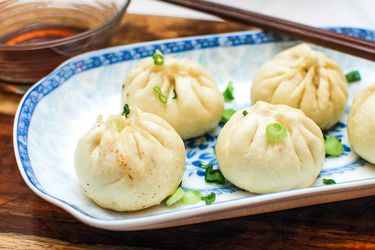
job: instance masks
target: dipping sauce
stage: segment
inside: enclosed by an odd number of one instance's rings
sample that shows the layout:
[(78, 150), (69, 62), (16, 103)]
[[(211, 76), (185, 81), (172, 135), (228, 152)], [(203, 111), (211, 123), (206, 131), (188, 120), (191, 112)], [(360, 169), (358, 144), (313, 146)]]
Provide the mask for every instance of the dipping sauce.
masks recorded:
[(80, 28), (74, 27), (70, 27), (55, 25), (35, 24), (27, 27), (24, 27), (5, 36), (0, 39), (0, 44), (11, 45), (30, 44), (44, 42), (53, 41), (59, 39), (70, 37), (86, 31), (86, 30)]

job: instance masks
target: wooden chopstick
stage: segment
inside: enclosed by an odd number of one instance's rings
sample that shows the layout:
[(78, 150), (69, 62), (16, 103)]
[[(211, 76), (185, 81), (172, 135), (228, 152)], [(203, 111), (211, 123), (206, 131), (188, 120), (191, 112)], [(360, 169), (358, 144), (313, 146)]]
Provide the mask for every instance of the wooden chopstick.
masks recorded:
[(312, 43), (353, 55), (375, 61), (375, 43), (370, 41), (365, 40), (331, 31), (289, 21), (278, 18), (265, 15), (232, 7), (202, 0), (160, 0), (162, 1), (193, 9), (218, 16), (228, 20), (238, 21), (244, 23), (254, 25), (269, 31)]

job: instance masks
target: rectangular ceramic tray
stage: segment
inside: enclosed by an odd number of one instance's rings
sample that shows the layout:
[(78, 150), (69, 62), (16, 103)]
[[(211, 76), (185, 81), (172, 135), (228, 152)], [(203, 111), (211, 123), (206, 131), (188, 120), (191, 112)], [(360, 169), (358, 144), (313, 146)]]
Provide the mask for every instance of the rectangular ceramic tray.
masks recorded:
[[(107, 115), (120, 112), (120, 101), (122, 80), (133, 66), (141, 59), (152, 55), (157, 48), (167, 56), (176, 57), (186, 57), (199, 62), (211, 72), (218, 83), (220, 89), (224, 90), (229, 80), (234, 82), (235, 101), (225, 106), (237, 109), (250, 105), (250, 87), (253, 76), (258, 68), (277, 53), (298, 43), (283, 37), (269, 33), (259, 32), (242, 32), (237, 33), (173, 39), (111, 48), (87, 53), (70, 59), (32, 87), (21, 101), (14, 123), (14, 147), (19, 169), (26, 183), (40, 197), (64, 209), (83, 222), (96, 227), (112, 230), (135, 230), (168, 227), (241, 216), (354, 198), (375, 194), (375, 168), (361, 159), (351, 151), (347, 138), (345, 121), (349, 110), (348, 106), (346, 114), (336, 126), (326, 133), (341, 137), (345, 150), (344, 154), (338, 158), (328, 158), (316, 182), (312, 187), (261, 195), (252, 194), (239, 189), (228, 183), (224, 185), (207, 184), (204, 180), (203, 171), (197, 167), (199, 162), (218, 166), (213, 150), (220, 127), (211, 133), (196, 139), (184, 142), (187, 150), (186, 159), (187, 164), (182, 186), (189, 189), (200, 190), (203, 195), (214, 191), (217, 195), (216, 203), (207, 206), (202, 202), (192, 206), (182, 205), (167, 207), (163, 204), (143, 211), (127, 213), (118, 213), (100, 208), (84, 196), (80, 189), (74, 170), (73, 157), (77, 142), (81, 135), (91, 127), (99, 114)], [(350, 93), (348, 105), (359, 90), (375, 81), (374, 63), (369, 61), (313, 45), (316, 50), (322, 51), (334, 60), (339, 62), (345, 72), (355, 69), (361, 71), (362, 81), (349, 85)], [(336, 31), (375, 41), (375, 32), (356, 28), (332, 28)], [(322, 185), (322, 178), (332, 178), (338, 183), (333, 185)]]

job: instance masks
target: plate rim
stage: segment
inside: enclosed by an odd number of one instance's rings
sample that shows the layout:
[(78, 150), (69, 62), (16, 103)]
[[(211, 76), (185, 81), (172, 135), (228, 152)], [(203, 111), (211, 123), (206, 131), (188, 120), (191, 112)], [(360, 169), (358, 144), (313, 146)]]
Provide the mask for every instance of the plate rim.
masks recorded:
[[(33, 192), (43, 199), (63, 209), (80, 221), (86, 224), (99, 228), (111, 230), (134, 230), (147, 229), (150, 224), (166, 222), (170, 221), (171, 219), (178, 220), (185, 218), (190, 217), (223, 211), (230, 209), (255, 205), (263, 202), (278, 199), (286, 199), (308, 194), (329, 193), (349, 188), (358, 187), (375, 186), (375, 178), (365, 179), (357, 181), (351, 181), (343, 183), (339, 183), (333, 186), (322, 186), (308, 187), (309, 192), (306, 192), (306, 188), (273, 193), (259, 196), (256, 202), (249, 201), (249, 197), (227, 201), (206, 206), (186, 208), (173, 212), (157, 214), (152, 215), (151, 221), (149, 216), (141, 216), (133, 218), (127, 218), (112, 220), (104, 220), (95, 218), (83, 213), (59, 198), (53, 196), (35, 186), (30, 180), (25, 169), (24, 163), (20, 156), (18, 141), (20, 115), (25, 102), (29, 97), (30, 93), (43, 83), (49, 78), (53, 76), (66, 65), (94, 55), (110, 53), (114, 51), (145, 47), (149, 45), (158, 45), (165, 44), (169, 42), (190, 41), (194, 40), (235, 36), (255, 34), (269, 34), (279, 36), (271, 33), (266, 33), (260, 29), (255, 31), (245, 31), (215, 34), (168, 39), (138, 43), (127, 45), (123, 45), (92, 51), (76, 56), (64, 62), (49, 74), (33, 85), (25, 94), (21, 100), (14, 118), (13, 129), (13, 146), (17, 164), (22, 177), (25, 182)], [(331, 29), (352, 30), (356, 30), (375, 33), (375, 30), (353, 27), (328, 27)], [(294, 41), (280, 36), (282, 40), (276, 41), (272, 40), (254, 44), (253, 45), (273, 42)], [(49, 94), (63, 84), (63, 82), (46, 94), (36, 103), (34, 111), (40, 100)], [(29, 120), (31, 124), (32, 113)], [(31, 161), (29, 166), (32, 167)], [(27, 126), (27, 133), (29, 128)], [(131, 59), (134, 60), (141, 58)], [(102, 67), (107, 65), (101, 65)]]

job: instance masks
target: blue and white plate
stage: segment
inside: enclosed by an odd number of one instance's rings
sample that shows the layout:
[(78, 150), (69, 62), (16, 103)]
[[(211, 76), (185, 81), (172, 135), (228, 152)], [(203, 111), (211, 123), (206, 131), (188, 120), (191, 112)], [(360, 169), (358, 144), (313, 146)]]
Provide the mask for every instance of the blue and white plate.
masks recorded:
[[(344, 144), (345, 152), (340, 158), (328, 158), (316, 182), (312, 187), (263, 195), (252, 194), (239, 189), (230, 184), (218, 185), (205, 183), (203, 173), (197, 166), (199, 162), (218, 166), (213, 150), (220, 126), (216, 131), (196, 139), (187, 141), (186, 169), (182, 185), (184, 188), (200, 190), (204, 195), (214, 191), (217, 195), (216, 203), (207, 206), (202, 202), (192, 206), (180, 205), (169, 207), (162, 205), (138, 212), (120, 213), (103, 209), (86, 198), (81, 190), (74, 170), (73, 159), (74, 151), (79, 138), (91, 127), (99, 114), (109, 115), (120, 112), (120, 98), (122, 81), (131, 68), (141, 59), (152, 55), (157, 48), (170, 57), (186, 57), (199, 62), (213, 74), (219, 85), (223, 91), (230, 80), (234, 82), (235, 101), (225, 105), (229, 107), (240, 108), (250, 105), (250, 85), (255, 72), (265, 61), (269, 60), (277, 53), (298, 43), (277, 35), (261, 32), (243, 32), (236, 33), (174, 39), (111, 48), (87, 53), (76, 57), (66, 62), (31, 88), (20, 103), (14, 124), (14, 149), (20, 171), (26, 183), (40, 197), (64, 209), (83, 222), (96, 227), (113, 230), (134, 230), (166, 227), (278, 210), (294, 207), (356, 197), (367, 194), (375, 188), (375, 168), (358, 157), (351, 149), (347, 139), (345, 117), (331, 130), (327, 132), (341, 138)], [(369, 61), (317, 46), (313, 46), (341, 64), (345, 72), (355, 69), (360, 70), (363, 81), (349, 85), (350, 92), (349, 105), (356, 92), (375, 81), (374, 63)], [(350, 28), (334, 28), (334, 30), (375, 41), (375, 31)], [(338, 184), (328, 185), (322, 184), (322, 178), (334, 179)]]

